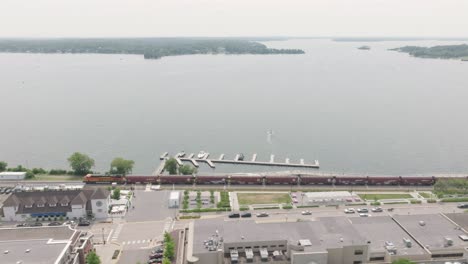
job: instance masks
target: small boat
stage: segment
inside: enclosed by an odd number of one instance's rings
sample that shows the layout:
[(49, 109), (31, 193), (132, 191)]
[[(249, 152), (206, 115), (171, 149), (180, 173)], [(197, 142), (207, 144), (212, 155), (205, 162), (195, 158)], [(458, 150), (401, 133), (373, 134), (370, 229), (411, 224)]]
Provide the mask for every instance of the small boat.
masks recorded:
[(205, 151), (200, 151), (198, 155), (197, 156), (198, 159), (203, 159), (204, 158), (206, 154)]
[(183, 157), (187, 154), (183, 151), (182, 151), (176, 155), (178, 156), (176, 157), (181, 158)]
[(238, 159), (238, 161), (243, 161), (244, 159), (244, 155), (241, 153), (240, 152)]

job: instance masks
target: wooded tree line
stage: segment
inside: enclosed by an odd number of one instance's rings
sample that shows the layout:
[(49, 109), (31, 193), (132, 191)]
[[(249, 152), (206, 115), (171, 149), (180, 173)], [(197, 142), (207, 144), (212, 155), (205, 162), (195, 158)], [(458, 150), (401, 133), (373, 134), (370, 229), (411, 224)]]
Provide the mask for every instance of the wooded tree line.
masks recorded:
[(298, 49), (274, 49), (266, 47), (264, 44), (246, 39), (228, 39), (206, 38), (142, 38), (128, 39), (46, 39), (34, 40), (6, 39), (0, 40), (0, 52), (29, 53), (87, 53), (110, 54), (140, 54), (149, 59), (156, 59), (166, 56), (198, 54), (303, 54), (305, 51)]

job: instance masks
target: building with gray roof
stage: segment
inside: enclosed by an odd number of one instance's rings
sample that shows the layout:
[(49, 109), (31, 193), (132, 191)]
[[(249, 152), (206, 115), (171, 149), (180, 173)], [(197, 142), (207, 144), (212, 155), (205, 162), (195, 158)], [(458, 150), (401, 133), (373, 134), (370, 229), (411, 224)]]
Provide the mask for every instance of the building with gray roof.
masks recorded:
[(92, 215), (97, 218), (107, 218), (108, 206), (110, 203), (110, 192), (102, 188), (92, 188), (94, 189), (70, 190), (55, 190), (37, 191), (19, 192), (11, 194), (4, 202), (2, 207), (3, 217), (3, 221), (22, 221), (33, 218), (42, 217), (62, 217), (77, 218)]
[[(189, 245), (187, 251), (187, 263), (219, 264), (224, 263), (236, 263), (233, 257), (240, 263), (247, 261), (247, 255), (253, 252), (254, 257), (249, 256), (249, 261), (262, 262), (261, 251), (268, 251), (268, 262), (303, 264), (328, 264), (390, 263), (397, 258), (407, 258), (422, 263), (437, 263), (446, 259), (453, 260), (467, 260), (467, 253), (468, 241), (461, 240), (458, 236), (466, 233), (444, 215), (402, 216), (348, 217), (330, 217), (312, 218), (307, 221), (289, 222), (266, 219), (260, 221), (240, 219), (236, 220), (214, 219), (194, 221), (188, 231)], [(427, 228), (435, 230), (425, 231), (420, 225), (420, 221), (424, 221)]]
[(81, 231), (73, 229), (69, 225), (65, 226), (43, 227), (7, 228), (0, 228), (0, 247), (2, 250), (0, 257), (0, 263), (43, 264), (84, 264), (86, 254), (93, 249), (91, 236), (81, 236)]

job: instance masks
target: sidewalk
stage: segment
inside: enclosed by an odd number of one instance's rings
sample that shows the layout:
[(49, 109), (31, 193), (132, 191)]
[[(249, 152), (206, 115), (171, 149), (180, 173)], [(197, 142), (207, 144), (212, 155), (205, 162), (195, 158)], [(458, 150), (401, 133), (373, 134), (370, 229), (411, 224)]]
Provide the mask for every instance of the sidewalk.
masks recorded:
[[(101, 263), (110, 263), (112, 264), (117, 263), (122, 253), (122, 249), (121, 246), (113, 243), (108, 243), (105, 245), (94, 245), (97, 254), (100, 258), (101, 259)], [(119, 255), (116, 259), (112, 259), (115, 250), (120, 250), (120, 254)]]

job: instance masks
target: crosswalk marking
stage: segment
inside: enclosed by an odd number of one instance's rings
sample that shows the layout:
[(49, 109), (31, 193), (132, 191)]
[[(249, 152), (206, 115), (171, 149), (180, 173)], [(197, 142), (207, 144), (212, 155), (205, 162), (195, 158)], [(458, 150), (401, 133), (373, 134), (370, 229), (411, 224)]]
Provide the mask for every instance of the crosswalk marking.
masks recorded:
[(123, 226), (123, 224), (119, 224), (116, 229), (112, 237), (112, 240), (117, 240), (117, 239), (119, 235), (122, 230)]
[(149, 244), (151, 241), (151, 239), (147, 239), (143, 240), (139, 240), (125, 241), (122, 242), (122, 245), (126, 245), (141, 244), (146, 244), (144, 243)]

